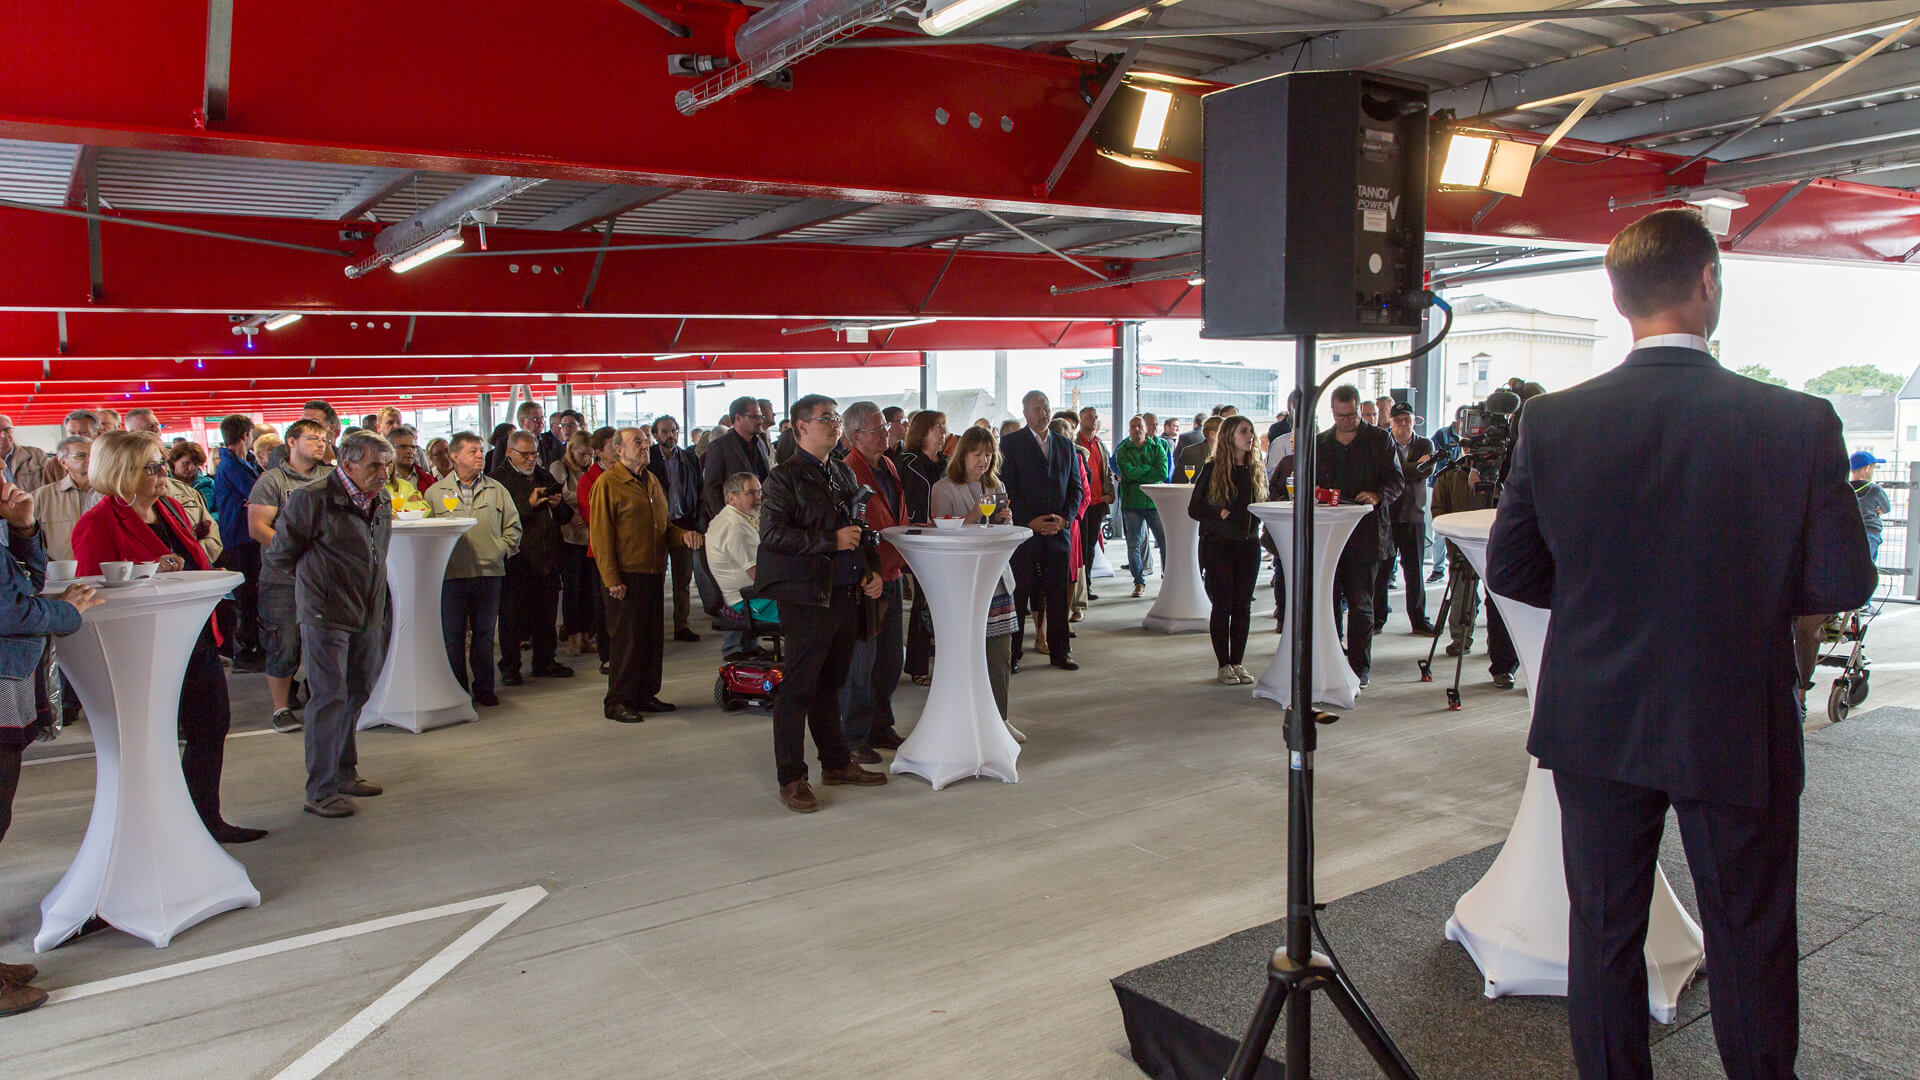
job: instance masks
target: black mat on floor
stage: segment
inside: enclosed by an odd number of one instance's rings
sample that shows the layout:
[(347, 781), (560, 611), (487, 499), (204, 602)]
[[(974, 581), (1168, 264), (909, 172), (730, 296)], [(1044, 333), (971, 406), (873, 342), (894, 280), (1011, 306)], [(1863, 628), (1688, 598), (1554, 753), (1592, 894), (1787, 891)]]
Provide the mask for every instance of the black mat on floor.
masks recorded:
[[(1798, 1071), (1802, 1080), (1920, 1080), (1920, 783), (1920, 711), (1883, 707), (1807, 737), (1808, 783), (1803, 802), (1800, 897), (1802, 1047)], [(1424, 1080), (1549, 1080), (1573, 1077), (1563, 998), (1482, 997), (1483, 979), (1465, 951), (1442, 936), (1454, 903), (1488, 868), (1499, 848), (1492, 846), (1329, 904), (1321, 923), (1348, 972)], [(1263, 988), (1268, 959), (1284, 934), (1276, 921), (1124, 974), (1113, 981), (1135, 1062), (1155, 1080), (1212, 1080), (1222, 1076)], [(1704, 976), (1684, 993), (1674, 1025), (1653, 1024), (1653, 1061), (1662, 1080), (1723, 1080), (1710, 1021), (1710, 989)], [(1380, 1075), (1324, 995), (1315, 1001), (1314, 1080), (1359, 1080)], [(1661, 859), (1676, 893), (1689, 911), (1697, 911), (1677, 828), (1671, 821)], [(1265, 1080), (1283, 1080), (1283, 1069), (1270, 1055), (1259, 1075)], [(1268, 1054), (1279, 1056), (1283, 1040), (1276, 1037)]]

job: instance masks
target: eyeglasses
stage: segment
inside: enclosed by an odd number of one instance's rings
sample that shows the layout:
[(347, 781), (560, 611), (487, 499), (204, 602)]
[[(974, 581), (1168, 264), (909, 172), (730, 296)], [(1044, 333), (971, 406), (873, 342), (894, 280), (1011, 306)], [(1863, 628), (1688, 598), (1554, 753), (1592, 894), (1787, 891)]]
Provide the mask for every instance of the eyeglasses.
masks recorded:
[(151, 476), (163, 476), (167, 474), (169, 470), (166, 462), (154, 461), (146, 464), (143, 469), (144, 473)]
[(837, 413), (829, 412), (806, 418), (802, 418), (800, 422), (822, 422), (837, 427), (843, 423), (843, 417)]

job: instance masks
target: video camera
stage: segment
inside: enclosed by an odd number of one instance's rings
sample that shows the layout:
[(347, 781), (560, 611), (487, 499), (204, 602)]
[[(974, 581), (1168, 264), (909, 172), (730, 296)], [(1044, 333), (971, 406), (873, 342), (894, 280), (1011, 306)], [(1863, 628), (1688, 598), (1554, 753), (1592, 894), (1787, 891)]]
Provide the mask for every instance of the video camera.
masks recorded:
[(1521, 408), (1521, 398), (1511, 390), (1502, 389), (1491, 392), (1484, 402), (1462, 406), (1455, 416), (1460, 425), (1461, 454), (1452, 467), (1463, 465), (1478, 472), (1481, 479), (1476, 489), (1496, 496), (1507, 475), (1515, 437), (1515, 416)]

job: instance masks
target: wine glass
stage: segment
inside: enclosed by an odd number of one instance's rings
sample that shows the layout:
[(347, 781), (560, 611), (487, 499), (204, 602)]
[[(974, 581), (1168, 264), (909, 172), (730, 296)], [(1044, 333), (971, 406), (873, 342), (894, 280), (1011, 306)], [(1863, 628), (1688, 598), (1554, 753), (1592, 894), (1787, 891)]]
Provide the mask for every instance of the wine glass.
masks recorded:
[(452, 513), (458, 510), (459, 500), (457, 496), (448, 495), (441, 498), (442, 505), (448, 513)]
[(1191, 465), (1184, 466), (1184, 475), (1186, 480), (1189, 484), (1193, 482), (1196, 471), (1195, 467)]

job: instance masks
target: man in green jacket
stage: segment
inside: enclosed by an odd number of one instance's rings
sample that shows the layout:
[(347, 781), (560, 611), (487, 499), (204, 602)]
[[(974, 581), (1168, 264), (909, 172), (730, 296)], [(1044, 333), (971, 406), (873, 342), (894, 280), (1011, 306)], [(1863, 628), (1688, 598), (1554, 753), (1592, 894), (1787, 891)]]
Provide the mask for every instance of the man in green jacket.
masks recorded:
[(1129, 438), (1120, 444), (1114, 458), (1120, 481), (1119, 490), (1133, 584), (1132, 597), (1144, 595), (1144, 567), (1147, 551), (1147, 532), (1149, 528), (1159, 551), (1161, 565), (1165, 564), (1165, 536), (1157, 510), (1151, 499), (1141, 488), (1142, 483), (1165, 483), (1169, 467), (1165, 444), (1157, 438), (1149, 438), (1145, 420), (1137, 414), (1128, 421)]
[(476, 523), (462, 534), (450, 555), (443, 582), (441, 609), (443, 637), (451, 669), (463, 688), (469, 689), (477, 706), (496, 706), (494, 646), (507, 559), (518, 551), (523, 527), (512, 495), (502, 483), (484, 474), (485, 445), (478, 435), (461, 431), (449, 441), (454, 471), (434, 484), (426, 494), (430, 517), (471, 517)]

